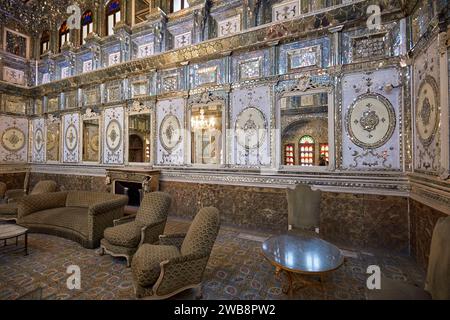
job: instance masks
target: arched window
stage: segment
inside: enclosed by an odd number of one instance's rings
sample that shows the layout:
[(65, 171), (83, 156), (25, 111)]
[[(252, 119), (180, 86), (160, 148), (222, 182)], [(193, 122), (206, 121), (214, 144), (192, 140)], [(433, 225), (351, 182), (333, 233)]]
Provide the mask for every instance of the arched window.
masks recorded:
[(106, 16), (107, 22), (106, 20), (107, 31), (106, 29), (107, 33), (108, 36), (114, 34), (114, 30), (113, 29), (117, 22), (119, 22), (121, 18), (120, 11), (120, 1), (118, 0), (112, 0), (107, 4), (106, 9)]
[(313, 166), (314, 164), (314, 147), (315, 143), (314, 139), (310, 136), (309, 135), (305, 135), (300, 138), (299, 143), (299, 147), (300, 165), (305, 166)]
[(70, 32), (69, 34), (70, 29), (69, 29), (66, 21), (64, 21), (61, 26), (59, 30), (59, 51), (61, 51), (61, 49), (65, 43), (69, 41), (70, 37)]
[(49, 30), (47, 30), (43, 32), (41, 36), (40, 47), (40, 53), (41, 55), (48, 51), (49, 49), (50, 38), (50, 34)]
[(187, 0), (171, 0), (170, 5), (171, 3), (170, 10), (171, 13), (176, 12), (189, 7), (189, 4)]
[(81, 20), (81, 43), (82, 45), (85, 44), (85, 40), (89, 33), (93, 32), (93, 24), (92, 11), (88, 10), (82, 15)]

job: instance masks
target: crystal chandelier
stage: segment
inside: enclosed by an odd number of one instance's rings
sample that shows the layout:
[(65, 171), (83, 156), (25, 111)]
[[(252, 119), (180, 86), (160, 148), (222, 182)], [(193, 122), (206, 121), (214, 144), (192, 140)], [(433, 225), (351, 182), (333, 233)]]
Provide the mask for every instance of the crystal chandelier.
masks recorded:
[(191, 119), (191, 125), (192, 129), (197, 130), (211, 129), (215, 127), (215, 120), (214, 116), (209, 117), (209, 119), (206, 119), (204, 114), (204, 110), (202, 107), (200, 110), (200, 115), (198, 116), (192, 116)]

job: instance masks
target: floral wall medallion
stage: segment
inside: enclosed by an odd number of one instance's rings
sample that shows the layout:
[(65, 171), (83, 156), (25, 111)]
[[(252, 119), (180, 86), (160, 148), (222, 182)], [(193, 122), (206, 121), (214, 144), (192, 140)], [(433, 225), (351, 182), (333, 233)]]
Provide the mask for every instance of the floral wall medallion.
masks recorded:
[(270, 151), (271, 141), (269, 134), (270, 130), (270, 122), (272, 118), (271, 101), (271, 89), (267, 86), (260, 86), (258, 87), (237, 89), (232, 92), (232, 98), (231, 123), (233, 127), (233, 137), (231, 140), (229, 157), (228, 162), (238, 165), (251, 166), (269, 165), (271, 162), (271, 155)]
[(264, 115), (261, 111), (254, 107), (248, 107), (239, 114), (236, 120), (236, 137), (238, 144), (247, 149), (253, 149), (257, 148), (262, 145), (266, 137), (267, 133), (267, 122)]
[(381, 95), (377, 94), (365, 94), (358, 97), (348, 110), (347, 119), (347, 129), (351, 139), (355, 144), (363, 148), (376, 148), (385, 144), (387, 140), (391, 137), (394, 130), (396, 121), (394, 109), (389, 101)]
[(181, 98), (176, 99), (162, 100), (157, 102), (156, 111), (157, 126), (158, 130), (157, 149), (157, 164), (163, 164), (176, 165), (183, 164), (184, 160), (184, 147), (183, 143), (184, 137), (184, 120), (185, 100)]
[(35, 162), (45, 162), (45, 138), (44, 132), (45, 120), (42, 118), (38, 119), (34, 119), (32, 122), (33, 132), (33, 140), (32, 161)]
[(171, 114), (165, 116), (161, 123), (159, 131), (159, 135), (162, 146), (168, 151), (170, 152), (182, 141), (181, 127), (180, 123), (177, 117)]
[(103, 155), (104, 163), (109, 164), (122, 164), (124, 160), (123, 151), (123, 142), (124, 114), (124, 107), (116, 107), (112, 108), (105, 109), (104, 114), (104, 129), (103, 136), (104, 146)]
[(28, 120), (23, 118), (18, 118), (3, 116), (0, 119), (0, 162), (27, 162), (28, 160), (27, 146), (28, 138)]
[(416, 112), (415, 116), (416, 122), (416, 127), (419, 139), (420, 139), (423, 145), (430, 145), (434, 138), (439, 124), (439, 100), (436, 81), (432, 77), (428, 76), (420, 85), (416, 105)]
[(80, 117), (78, 113), (72, 114), (65, 114), (63, 117), (64, 130), (63, 133), (63, 162), (70, 163), (77, 163), (79, 160), (79, 135), (80, 121)]

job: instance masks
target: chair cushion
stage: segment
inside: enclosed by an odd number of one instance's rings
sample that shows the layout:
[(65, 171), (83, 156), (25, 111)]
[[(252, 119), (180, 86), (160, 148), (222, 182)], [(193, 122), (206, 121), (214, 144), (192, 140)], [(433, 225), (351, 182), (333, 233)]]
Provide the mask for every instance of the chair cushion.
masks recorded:
[(0, 204), (0, 215), (17, 215), (18, 210), (18, 206), (17, 203), (7, 203), (5, 204)]
[(160, 262), (180, 256), (179, 250), (174, 246), (164, 246), (160, 245), (142, 244), (134, 256), (131, 264), (134, 280), (141, 286), (148, 286), (154, 284), (160, 275)]
[(131, 222), (112, 227), (106, 228), (104, 232), (104, 238), (113, 245), (131, 248), (138, 246), (141, 238), (141, 227), (143, 226), (135, 221)]
[(39, 211), (26, 216), (22, 218), (21, 223), (26, 224), (40, 225), (55, 226), (70, 229), (78, 232), (82, 234), (87, 237), (88, 235), (88, 211), (86, 208), (72, 207), (62, 207), (60, 208), (56, 208)]

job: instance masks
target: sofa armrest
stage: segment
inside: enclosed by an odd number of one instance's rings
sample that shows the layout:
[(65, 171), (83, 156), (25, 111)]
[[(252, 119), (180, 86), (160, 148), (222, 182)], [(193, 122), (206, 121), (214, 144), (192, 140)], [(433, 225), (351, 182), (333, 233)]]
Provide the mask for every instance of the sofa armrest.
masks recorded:
[(67, 192), (55, 192), (53, 193), (46, 193), (42, 194), (30, 195), (23, 197), (18, 203), (18, 218), (19, 220), (24, 217), (35, 212), (53, 208), (65, 207)]
[(179, 233), (175, 234), (165, 235), (160, 235), (159, 238), (159, 244), (162, 245), (171, 245), (175, 246), (179, 249), (180, 249), (186, 235), (185, 233)]
[(121, 217), (123, 218), (116, 219), (113, 221), (113, 225), (116, 226), (130, 222), (134, 221), (136, 217), (136, 214), (132, 214), (134, 215), (128, 215)]
[(128, 198), (126, 196), (118, 198), (109, 200), (108, 201), (100, 202), (94, 204), (89, 207), (89, 215), (93, 215), (94, 216), (103, 214), (108, 212), (111, 211), (122, 208), (122, 213), (124, 208), (124, 207), (128, 202)]
[(165, 226), (166, 222), (166, 219), (159, 221), (145, 226), (141, 228), (141, 240), (139, 246), (143, 244), (143, 243), (147, 243), (152, 244), (157, 242), (159, 238), (159, 237), (164, 231)]
[(153, 292), (161, 296), (174, 292), (184, 287), (197, 285), (201, 283), (204, 271), (206, 267), (209, 257), (209, 255), (201, 254), (191, 254), (189, 255), (176, 257), (168, 260), (162, 261), (160, 265), (161, 270), (160, 275), (153, 287)]

